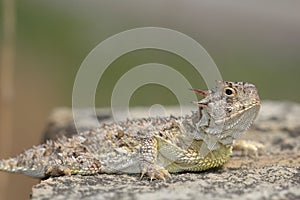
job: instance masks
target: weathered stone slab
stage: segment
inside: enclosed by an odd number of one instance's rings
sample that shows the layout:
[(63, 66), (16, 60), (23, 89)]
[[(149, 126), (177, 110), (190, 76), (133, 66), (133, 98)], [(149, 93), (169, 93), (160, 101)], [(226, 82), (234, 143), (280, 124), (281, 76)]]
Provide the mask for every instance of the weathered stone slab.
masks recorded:
[[(138, 199), (222, 199), (300, 199), (300, 105), (293, 103), (264, 101), (261, 111), (254, 125), (251, 130), (244, 134), (243, 138), (257, 141), (263, 143), (266, 147), (266, 152), (257, 158), (252, 158), (241, 156), (238, 152), (233, 155), (231, 160), (224, 167), (199, 173), (189, 173), (173, 174), (171, 179), (164, 182), (155, 180), (151, 182), (146, 179), (140, 180), (139, 175), (113, 175), (101, 174), (97, 176), (66, 176), (46, 179), (32, 188), (32, 199), (52, 199), (56, 200), (63, 199)], [(45, 138), (54, 138), (58, 135), (63, 135), (70, 130), (75, 130), (72, 121), (72, 117), (68, 108), (63, 111), (59, 109), (53, 115), (51, 122), (46, 133)], [(109, 116), (109, 112), (100, 110), (98, 112), (100, 122), (112, 120)], [(132, 111), (140, 117), (144, 113), (148, 114), (147, 109), (139, 108)], [(179, 114), (179, 111), (174, 108), (170, 108), (169, 110)], [(83, 120), (87, 120), (89, 114), (84, 114)], [(190, 108), (186, 107), (183, 112), (187, 112)], [(107, 117), (102, 118), (101, 112)]]

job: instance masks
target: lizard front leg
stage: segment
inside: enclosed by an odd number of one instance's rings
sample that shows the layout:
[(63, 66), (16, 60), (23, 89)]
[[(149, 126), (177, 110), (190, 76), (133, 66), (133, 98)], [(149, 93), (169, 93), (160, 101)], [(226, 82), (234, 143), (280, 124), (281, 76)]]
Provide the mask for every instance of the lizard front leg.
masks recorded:
[(165, 180), (165, 178), (168, 178), (172, 176), (170, 174), (164, 167), (157, 165), (158, 145), (156, 144), (158, 143), (157, 139), (154, 137), (150, 137), (152, 138), (143, 138), (141, 142), (140, 155), (140, 160), (141, 174), (141, 178), (146, 174), (150, 177), (151, 181), (153, 179), (158, 179)]
[(249, 155), (251, 157), (257, 158), (259, 154), (261, 154), (265, 152), (265, 146), (262, 144), (258, 142), (246, 140), (236, 140), (238, 141), (234, 141), (233, 146), (233, 150), (237, 151), (241, 151), (243, 153), (241, 154), (247, 156)]

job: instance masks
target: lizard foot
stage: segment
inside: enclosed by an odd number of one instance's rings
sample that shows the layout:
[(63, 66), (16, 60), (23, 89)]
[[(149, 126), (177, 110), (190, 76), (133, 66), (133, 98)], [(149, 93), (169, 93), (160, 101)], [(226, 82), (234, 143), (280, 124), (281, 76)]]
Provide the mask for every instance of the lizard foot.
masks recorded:
[(164, 168), (160, 166), (152, 164), (146, 164), (146, 163), (142, 165), (142, 169), (141, 178), (146, 174), (150, 177), (151, 181), (154, 179), (164, 180), (165, 181), (166, 179), (171, 177), (170, 173)]
[(45, 173), (48, 176), (56, 176), (67, 175), (71, 175), (71, 170), (69, 168), (61, 166), (62, 165), (55, 165), (57, 166), (52, 166), (47, 169)]
[(242, 152), (242, 154), (247, 156), (254, 157), (259, 157), (257, 156), (265, 151), (265, 146), (262, 144), (258, 142), (253, 141), (239, 140), (237, 141), (235, 141), (233, 145), (233, 150), (237, 150)]

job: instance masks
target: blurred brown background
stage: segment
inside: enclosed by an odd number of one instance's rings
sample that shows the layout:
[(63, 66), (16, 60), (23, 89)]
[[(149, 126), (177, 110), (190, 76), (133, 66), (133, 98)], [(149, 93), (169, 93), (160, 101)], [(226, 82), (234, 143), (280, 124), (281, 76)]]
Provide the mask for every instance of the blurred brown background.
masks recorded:
[[(38, 1), (2, 0), (0, 10), (0, 42), (1, 46), (0, 87), (0, 120), (0, 158), (12, 156), (34, 145), (39, 144), (49, 114), (53, 108), (60, 106), (71, 106), (72, 89), (77, 70), (85, 57), (97, 44), (112, 35), (131, 28), (150, 26), (164, 27), (179, 31), (195, 39), (207, 50), (218, 66), (224, 79), (236, 81), (240, 80), (255, 83), (259, 89), (262, 99), (285, 100), (300, 102), (299, 82), (300, 66), (300, 2), (296, 0), (229, 1), (181, 1), (177, 0), (157, 1), (140, 1), (136, 0), (120, 1), (96, 1), (56, 0), (48, 1), (42, 0)], [(139, 64), (153, 62), (163, 63), (177, 69), (186, 76), (194, 87), (200, 88), (206, 87), (200, 76), (195, 76), (192, 68), (183, 60), (170, 53), (154, 50), (143, 50), (130, 53), (121, 57), (112, 64), (101, 81), (105, 86), (97, 91), (96, 101), (98, 107), (109, 107), (111, 93), (115, 83), (125, 71)], [(31, 186), (38, 181), (21, 175), (7, 174), (0, 172), (0, 199), (28, 199)], [(176, 104), (176, 98), (166, 88), (155, 86), (145, 86), (136, 91), (132, 99), (131, 105)]]

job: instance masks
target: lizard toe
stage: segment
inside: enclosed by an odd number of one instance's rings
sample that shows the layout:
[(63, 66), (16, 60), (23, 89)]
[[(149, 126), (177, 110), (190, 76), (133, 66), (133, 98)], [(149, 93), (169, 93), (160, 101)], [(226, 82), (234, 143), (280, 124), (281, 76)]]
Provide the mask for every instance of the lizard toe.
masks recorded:
[(149, 177), (151, 181), (154, 179), (161, 180), (165, 181), (167, 179), (165, 178), (170, 178), (171, 176), (169, 172), (164, 168), (160, 166), (156, 165), (147, 165), (149, 166), (145, 166), (142, 171), (142, 176), (146, 173), (148, 177)]
[(262, 144), (258, 142), (253, 141), (239, 140), (237, 141), (235, 141), (233, 146), (233, 150), (237, 150), (242, 152), (243, 155), (253, 157), (255, 158), (259, 156), (257, 155), (264, 153), (265, 149), (265, 146)]

